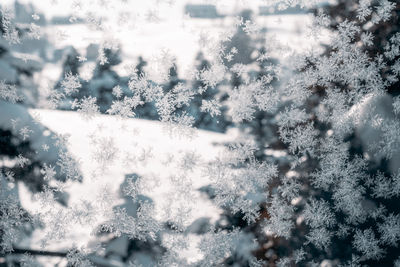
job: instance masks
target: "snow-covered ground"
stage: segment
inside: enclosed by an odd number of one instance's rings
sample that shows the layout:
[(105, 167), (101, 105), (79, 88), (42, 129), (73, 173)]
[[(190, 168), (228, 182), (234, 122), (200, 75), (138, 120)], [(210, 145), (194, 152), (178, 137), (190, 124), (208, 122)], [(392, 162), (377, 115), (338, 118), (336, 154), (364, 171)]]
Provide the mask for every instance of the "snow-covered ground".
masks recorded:
[[(109, 196), (109, 211), (114, 206), (124, 206), (124, 201), (120, 192), (120, 187), (127, 175), (135, 173), (143, 178), (143, 195), (150, 198), (155, 204), (154, 217), (162, 222), (175, 217), (180, 208), (190, 212), (183, 224), (187, 226), (200, 218), (209, 218), (211, 222), (217, 220), (221, 211), (216, 208), (206, 196), (198, 191), (200, 187), (209, 184), (202, 174), (200, 162), (205, 164), (216, 157), (221, 149), (221, 144), (232, 138), (227, 135), (204, 131), (196, 130), (193, 137), (180, 137), (172, 136), (166, 131), (165, 126), (159, 122), (134, 119), (121, 119), (114, 116), (100, 115), (89, 121), (76, 112), (31, 109), (30, 112), (52, 131), (58, 134), (69, 134), (68, 149), (80, 163), (80, 169), (83, 175), (83, 182), (66, 182), (65, 191), (69, 194), (68, 207), (57, 205), (52, 207), (51, 214), (61, 214), (70, 207), (78, 206), (87, 201), (91, 203), (96, 203), (96, 199)], [(91, 234), (99, 224), (105, 220), (104, 214), (95, 214), (95, 221), (81, 224), (67, 223), (66, 236), (59, 240), (52, 240), (47, 244), (46, 249), (52, 251), (67, 251), (73, 243), (77, 246), (96, 245), (99, 239)], [(23, 207), (33, 214), (40, 212), (42, 208), (39, 201), (35, 200), (30, 192), (20, 182), (19, 193)], [(39, 249), (43, 238), (52, 231), (52, 225), (48, 225), (42, 229), (36, 229), (30, 239), (23, 242), (21, 246)], [(176, 182), (187, 184), (192, 192), (185, 192), (181, 196), (176, 194)], [(181, 254), (189, 259), (198, 257), (198, 253), (189, 250)], [(52, 260), (45, 258), (45, 264), (49, 266), (60, 260), (56, 258)], [(188, 169), (194, 166), (193, 170), (186, 173), (176, 171), (184, 166)], [(196, 160), (196, 164), (192, 165), (191, 160)], [(190, 195), (192, 199), (185, 199)], [(106, 160), (108, 165), (103, 165)]]

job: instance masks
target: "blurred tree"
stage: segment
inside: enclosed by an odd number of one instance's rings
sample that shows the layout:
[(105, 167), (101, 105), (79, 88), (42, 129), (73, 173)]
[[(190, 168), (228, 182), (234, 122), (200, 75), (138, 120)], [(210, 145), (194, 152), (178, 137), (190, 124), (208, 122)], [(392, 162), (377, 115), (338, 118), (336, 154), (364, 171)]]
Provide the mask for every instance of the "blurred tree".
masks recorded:
[[(218, 84), (213, 87), (206, 85), (202, 79), (198, 79), (198, 77), (194, 77), (196, 78), (191, 82), (190, 87), (197, 92), (194, 97), (189, 106), (184, 109), (192, 116), (195, 118), (194, 127), (202, 129), (220, 132), (225, 132), (227, 128), (230, 124), (226, 119), (225, 115), (226, 111), (226, 107), (223, 107), (224, 95), (220, 92)], [(204, 56), (202, 52), (198, 52), (195, 61), (195, 66), (197, 73), (201, 73), (201, 72), (209, 69), (211, 65)], [(211, 114), (201, 108), (205, 103), (205, 101), (215, 101), (220, 104), (219, 110), (221, 114)]]
[[(142, 105), (138, 106), (133, 110), (138, 118), (149, 119), (154, 120), (158, 120), (159, 118), (156, 107), (154, 102), (146, 102)], [(144, 60), (142, 56), (139, 56), (137, 65), (135, 67), (137, 77), (142, 77), (142, 78), (146, 77), (145, 67), (149, 64)], [(143, 98), (140, 100), (144, 100)]]
[(120, 48), (105, 48), (101, 47), (99, 50), (99, 55), (95, 70), (92, 78), (89, 83), (89, 89), (90, 95), (97, 98), (97, 103), (100, 107), (100, 111), (103, 113), (110, 108), (112, 102), (115, 98), (112, 93), (113, 88), (121, 83), (121, 78), (112, 68), (112, 67), (121, 63), (121, 53)]

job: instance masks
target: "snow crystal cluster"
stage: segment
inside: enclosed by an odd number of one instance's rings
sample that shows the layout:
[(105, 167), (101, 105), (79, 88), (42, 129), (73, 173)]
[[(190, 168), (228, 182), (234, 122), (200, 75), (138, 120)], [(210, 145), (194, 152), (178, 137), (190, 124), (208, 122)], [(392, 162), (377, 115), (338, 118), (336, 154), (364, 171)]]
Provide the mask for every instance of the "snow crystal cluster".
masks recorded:
[[(182, 74), (179, 58), (169, 49), (154, 50), (151, 57), (139, 56), (137, 62), (122, 52), (124, 38), (136, 30), (145, 36), (168, 20), (165, 15), (175, 10), (181, 1), (150, 1), (144, 5), (134, 1), (76, 0), (68, 4), (73, 12), (66, 17), (53, 17), (51, 23), (31, 5), (0, 5), (0, 263), (22, 266), (141, 266), (400, 266), (400, 2), (392, 0), (340, 0), (332, 2), (313, 0), (260, 0), (257, 4), (283, 16), (269, 19), (248, 9), (251, 1), (207, 1), (189, 8), (197, 16), (212, 11), (216, 18), (204, 20), (219, 30), (207, 32), (201, 19), (186, 15), (177, 22), (187, 35), (194, 35), (199, 49), (193, 65)], [(88, 47), (65, 46), (75, 33), (72, 29), (96, 33)], [(302, 20), (294, 29), (284, 29), (293, 17)], [(237, 6), (234, 14), (215, 14), (232, 5)], [(280, 30), (275, 32), (267, 23), (275, 23)], [(60, 1), (52, 1), (49, 9), (58, 7)]]

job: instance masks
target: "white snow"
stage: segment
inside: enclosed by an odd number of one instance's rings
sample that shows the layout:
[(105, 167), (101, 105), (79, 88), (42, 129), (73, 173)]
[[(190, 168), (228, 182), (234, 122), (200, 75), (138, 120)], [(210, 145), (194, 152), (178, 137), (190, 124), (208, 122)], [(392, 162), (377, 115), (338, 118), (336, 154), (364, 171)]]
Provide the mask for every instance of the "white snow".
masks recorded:
[[(147, 186), (142, 194), (152, 199), (155, 204), (154, 217), (162, 221), (175, 216), (165, 211), (173, 206), (191, 209), (188, 219), (184, 224), (188, 226), (198, 218), (208, 218), (212, 221), (218, 219), (220, 212), (204, 194), (199, 193), (198, 188), (209, 183), (201, 174), (201, 170), (196, 163), (196, 169), (181, 177), (184, 183), (189, 183), (192, 199), (186, 199), (185, 195), (175, 195), (176, 188), (170, 178), (179, 173), (178, 169), (185, 155), (194, 155), (200, 162), (205, 163), (211, 160), (217, 155), (221, 148), (213, 144), (229, 141), (228, 135), (198, 130), (193, 138), (179, 137), (171, 137), (165, 130), (165, 125), (159, 122), (136, 119), (120, 119), (115, 116), (99, 115), (89, 121), (85, 120), (78, 112), (31, 109), (30, 113), (41, 117), (41, 123), (57, 134), (70, 134), (68, 149), (80, 162), (80, 168), (84, 177), (82, 183), (67, 181), (65, 190), (70, 196), (67, 206), (82, 205), (82, 199), (95, 203), (99, 195), (103, 194), (106, 187), (112, 195), (112, 199), (108, 206), (110, 211), (114, 205), (123, 205), (123, 200), (120, 195), (120, 186), (123, 182), (125, 175), (135, 173), (144, 178)], [(85, 225), (70, 225), (65, 237), (61, 240), (53, 240), (47, 245), (46, 250), (57, 251), (66, 251), (73, 244), (80, 246), (98, 242), (99, 238), (90, 234), (106, 218), (99, 214), (96, 218), (96, 222)], [(24, 208), (33, 213), (40, 211), (40, 206), (23, 184), (19, 184), (19, 189), (21, 201)], [(93, 160), (94, 153), (100, 149), (108, 149), (100, 144), (108, 140), (108, 147), (115, 146), (117, 152), (106, 158), (111, 166), (100, 166), (98, 162)], [(36, 229), (30, 240), (25, 240), (22, 244), (31, 248), (39, 249), (43, 236), (51, 229), (51, 224), (42, 229)], [(186, 257), (190, 260), (200, 256), (195, 252), (193, 243), (190, 251), (182, 252), (182, 256)], [(51, 209), (54, 214), (67, 208), (61, 205), (56, 205)], [(94, 132), (99, 143), (94, 144), (91, 137)], [(194, 242), (197, 236), (189, 234)], [(52, 264), (48, 258), (46, 264)]]

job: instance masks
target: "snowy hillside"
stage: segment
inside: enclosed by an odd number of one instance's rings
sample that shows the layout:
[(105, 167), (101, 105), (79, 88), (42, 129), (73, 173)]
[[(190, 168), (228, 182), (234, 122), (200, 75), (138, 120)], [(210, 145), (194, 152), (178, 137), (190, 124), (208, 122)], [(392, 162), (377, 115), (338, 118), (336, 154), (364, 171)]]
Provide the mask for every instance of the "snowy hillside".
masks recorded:
[[(213, 222), (218, 218), (220, 212), (211, 202), (205, 194), (198, 191), (200, 187), (207, 185), (208, 181), (203, 178), (201, 167), (216, 156), (221, 147), (216, 144), (221, 144), (229, 139), (226, 135), (196, 130), (194, 137), (174, 137), (169, 135), (162, 123), (136, 119), (120, 119), (114, 116), (101, 115), (89, 121), (85, 120), (79, 113), (75, 112), (47, 110), (31, 110), (30, 113), (40, 118), (41, 123), (57, 134), (69, 135), (68, 142), (68, 150), (80, 161), (80, 169), (83, 174), (83, 182), (68, 182), (65, 186), (65, 192), (69, 193), (68, 207), (80, 206), (83, 202), (96, 203), (96, 198), (103, 197), (109, 197), (108, 202), (111, 206), (125, 207), (129, 210), (134, 208), (123, 199), (120, 188), (125, 178), (131, 174), (137, 174), (142, 178), (141, 183), (150, 201), (154, 201), (155, 205), (152, 211), (157, 219), (161, 221), (173, 220), (181, 212), (185, 212), (185, 221), (181, 221), (186, 227), (196, 221), (200, 222), (206, 218)], [(99, 245), (100, 238), (91, 234), (99, 224), (105, 220), (107, 212), (99, 212), (102, 207), (92, 207), (92, 211), (96, 210), (95, 220), (83, 223), (65, 222), (66, 235), (61, 239), (45, 246), (51, 251), (66, 251), (71, 248), (71, 244), (82, 246), (89, 243), (93, 246)], [(20, 183), (20, 195), (23, 207), (34, 214), (44, 212), (39, 200), (34, 200), (32, 194)], [(42, 229), (36, 229), (31, 240), (25, 240), (22, 244), (25, 248), (40, 249), (41, 241), (45, 236), (53, 233), (56, 229), (51, 224)], [(57, 204), (50, 213), (58, 216), (67, 214), (69, 208)], [(181, 255), (191, 260), (199, 257), (199, 252), (188, 250)], [(176, 182), (187, 184), (188, 191), (178, 195), (173, 191), (178, 190)], [(187, 169), (195, 168), (180, 178), (178, 170), (182, 165)], [(50, 266), (61, 259), (56, 259), (50, 263), (47, 257), (45, 263)], [(123, 253), (125, 248), (118, 247), (118, 253)], [(123, 242), (117, 246), (125, 246)], [(195, 222), (193, 228), (197, 227)], [(193, 164), (194, 159), (197, 163)]]

